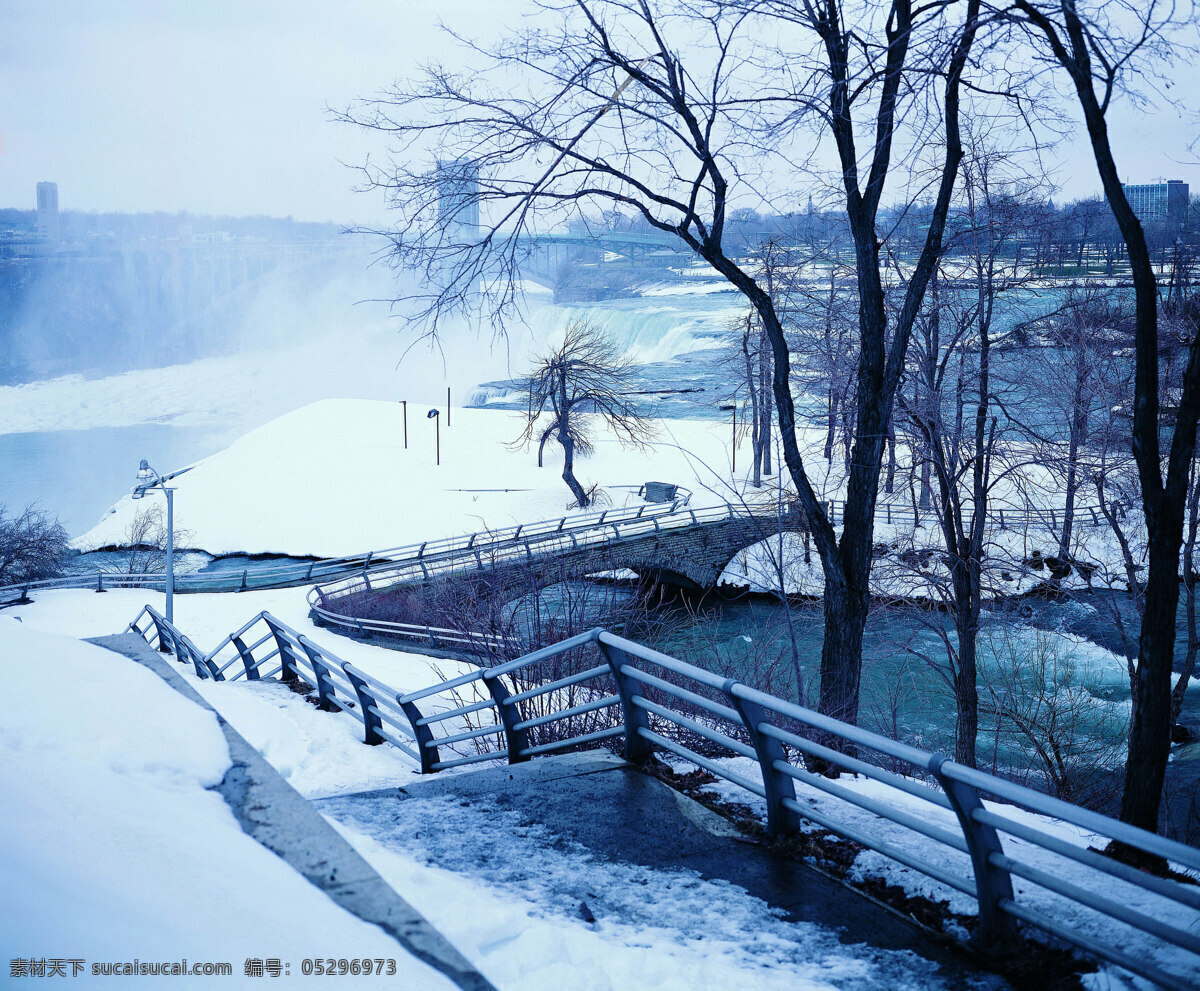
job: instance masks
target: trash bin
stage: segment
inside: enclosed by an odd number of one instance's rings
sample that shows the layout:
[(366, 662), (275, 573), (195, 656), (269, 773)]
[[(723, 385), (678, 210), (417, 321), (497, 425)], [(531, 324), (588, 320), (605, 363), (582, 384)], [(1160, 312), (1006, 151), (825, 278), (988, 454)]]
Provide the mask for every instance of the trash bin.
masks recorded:
[(647, 502), (654, 503), (668, 503), (675, 500), (677, 491), (677, 485), (663, 482), (647, 482), (644, 486), (644, 497)]

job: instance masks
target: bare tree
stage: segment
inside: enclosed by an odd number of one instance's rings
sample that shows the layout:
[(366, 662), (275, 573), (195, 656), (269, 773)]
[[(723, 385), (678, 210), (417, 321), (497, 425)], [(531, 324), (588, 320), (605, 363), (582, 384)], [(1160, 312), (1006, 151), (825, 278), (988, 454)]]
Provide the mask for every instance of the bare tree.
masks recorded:
[(523, 446), (537, 440), (538, 466), (542, 468), (545, 443), (553, 436), (563, 449), (563, 478), (581, 509), (590, 505), (594, 497), (576, 478), (574, 470), (576, 456), (584, 457), (593, 450), (589, 432), (596, 418), (623, 443), (639, 446), (653, 434), (652, 426), (627, 398), (634, 362), (602, 328), (585, 320), (574, 320), (565, 327), (562, 344), (535, 360), (533, 372), (522, 382), (526, 393), (525, 424), (517, 443)]
[(1051, 382), (1054, 375), (1065, 388), (1048, 390), (1041, 403), (1058, 421), (1066, 435), (1065, 451), (1061, 443), (1044, 444), (1045, 462), (1061, 478), (1065, 496), (1063, 525), (1059, 535), (1059, 557), (1070, 560), (1077, 498), (1095, 468), (1095, 451), (1115, 449), (1117, 440), (1128, 441), (1123, 419), (1107, 415), (1121, 403), (1128, 389), (1130, 365), (1122, 355), (1130, 339), (1124, 312), (1106, 290), (1071, 288), (1063, 307), (1035, 325), (1041, 337), (1041, 347), (1035, 349), (1042, 361), (1037, 378)]
[(1171, 679), (1179, 588), (1179, 569), (1189, 477), (1200, 414), (1200, 333), (1192, 337), (1165, 459), (1161, 441), (1158, 288), (1145, 232), (1125, 194), (1113, 155), (1107, 116), (1115, 96), (1139, 90), (1131, 78), (1147, 61), (1158, 66), (1178, 52), (1177, 41), (1169, 36), (1172, 23), (1194, 27), (1195, 19), (1172, 3), (1119, 1), (1083, 9), (1073, 0), (1016, 0), (1007, 11), (1026, 31), (1044, 56), (1067, 75), (1082, 115), (1106, 198), (1125, 242), (1135, 291), (1135, 362), (1132, 443), (1148, 537), (1148, 561), (1143, 618), (1133, 690), (1133, 709), (1121, 812), (1122, 821), (1156, 831), (1170, 743)]
[(69, 537), (65, 529), (56, 518), (52, 518), (34, 505), (27, 505), (19, 515), (10, 517), (6, 515), (6, 507), (0, 503), (0, 585), (32, 581), (58, 576), (67, 557)]
[(922, 436), (928, 461), (936, 480), (934, 506), (945, 550), (945, 563), (949, 573), (948, 596), (956, 637), (952, 639), (938, 626), (947, 653), (946, 672), (956, 703), (955, 759), (974, 768), (979, 720), (977, 645), (984, 588), (985, 535), (989, 519), (989, 498), (998, 474), (995, 470), (998, 419), (991, 372), (992, 327), (998, 304), (1025, 280), (1011, 275), (1001, 261), (1001, 252), (1021, 231), (1003, 175), (1004, 159), (975, 142), (963, 165), (965, 202), (957, 220), (956, 245), (962, 253), (955, 260), (952, 288), (927, 316), (924, 348), (916, 348), (915, 377), (923, 394), (922, 402), (909, 404), (901, 396), (901, 405)]
[[(676, 237), (744, 294), (758, 314), (772, 350), (774, 400), (784, 459), (823, 565), (825, 626), (819, 706), (823, 712), (854, 723), (857, 719), (879, 473), (911, 331), (938, 257), (962, 151), (959, 126), (963, 81), (977, 33), (981, 0), (800, 3), (784, 0), (729, 0), (680, 4), (642, 0), (566, 0), (544, 5), (540, 23), (490, 52), (472, 49), (483, 67), (458, 76), (435, 66), (420, 84), (398, 88), (342, 114), (340, 118), (388, 133), (400, 147), (472, 159), (480, 177), (471, 204), (486, 220), (472, 239), (456, 234), (454, 211), (439, 211), (439, 181), (417, 154), (365, 172), (368, 183), (384, 189), (403, 214), (398, 229), (389, 233), (398, 263), (422, 265), (437, 287), (423, 312), (432, 318), (469, 301), (478, 277), (500, 278), (503, 287), (480, 301), (495, 313), (518, 302), (516, 276), (534, 221), (560, 219), (588, 205), (616, 206), (641, 215), (654, 230)], [(726, 218), (740, 193), (751, 193), (776, 168), (792, 173), (827, 139), (837, 153), (837, 180), (854, 246), (861, 346), (855, 387), (857, 419), (841, 534), (809, 480), (796, 431), (789, 344), (770, 292), (726, 243)], [(885, 304), (878, 215), (890, 173), (905, 152), (933, 155), (926, 187), (910, 190), (913, 198), (932, 199), (929, 223), (907, 274), (902, 304), (890, 319)], [(769, 37), (790, 39), (786, 50), (763, 43)]]
[[(155, 502), (140, 509), (130, 520), (122, 536), (121, 544), (126, 550), (123, 563), (118, 566), (105, 569), (127, 574), (156, 574), (166, 570), (166, 551), (168, 540), (165, 513), (161, 504)], [(186, 546), (193, 532), (176, 527), (172, 538), (176, 547)]]
[(736, 403), (738, 394), (744, 391), (750, 401), (749, 422), (751, 446), (751, 484), (756, 488), (761, 488), (763, 476), (772, 474), (771, 430), (773, 406), (771, 353), (756, 312), (749, 310), (732, 323), (725, 353), (719, 361), (736, 385), (728, 399)]
[(1081, 682), (1082, 672), (1067, 641), (1060, 635), (1040, 630), (1023, 631), (998, 623), (986, 633), (988, 647), (996, 662), (985, 681), (986, 707), (995, 719), (997, 740), (1007, 738), (1015, 769), (1036, 774), (1045, 792), (1063, 800), (1090, 805), (1104, 804), (1116, 794), (1107, 794), (1111, 768), (1118, 764), (1127, 720), (1119, 704), (1093, 696)]

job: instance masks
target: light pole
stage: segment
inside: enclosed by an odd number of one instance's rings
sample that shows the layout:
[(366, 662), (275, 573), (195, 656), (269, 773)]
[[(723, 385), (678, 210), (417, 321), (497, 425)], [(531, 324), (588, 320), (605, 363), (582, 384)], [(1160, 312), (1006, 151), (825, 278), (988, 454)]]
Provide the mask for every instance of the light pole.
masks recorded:
[(162, 489), (166, 496), (167, 505), (166, 586), (166, 618), (169, 623), (173, 623), (174, 567), (173, 524), (173, 497), (174, 489), (166, 485), (164, 479), (151, 467), (146, 459), (142, 459), (137, 474), (137, 483), (131, 494), (133, 499), (142, 499), (148, 490), (157, 487)]
[(407, 400), (401, 400), (403, 421), (403, 446), (406, 451), (408, 446), (407, 437)]
[(427, 416), (435, 421), (435, 464), (440, 467), (440, 427), (439, 410), (435, 408), (428, 411)]
[(736, 438), (737, 420), (737, 408), (736, 404), (723, 404), (718, 407), (722, 411), (732, 411), (731, 456), (731, 474), (736, 475), (736, 458), (737, 442)]

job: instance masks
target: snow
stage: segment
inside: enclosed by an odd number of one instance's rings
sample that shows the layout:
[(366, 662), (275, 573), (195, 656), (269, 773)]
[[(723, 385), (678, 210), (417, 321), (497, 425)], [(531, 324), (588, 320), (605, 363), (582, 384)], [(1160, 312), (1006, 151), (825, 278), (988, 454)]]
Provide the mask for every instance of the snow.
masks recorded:
[[(262, 611), (268, 611), (294, 629), (323, 643), (341, 658), (382, 679), (397, 681), (397, 688), (409, 683), (424, 685), (435, 680), (433, 664), (440, 670), (456, 673), (470, 668), (448, 660), (434, 661), (425, 656), (376, 647), (332, 634), (315, 626), (309, 619), (304, 587), (230, 593), (192, 593), (175, 595), (175, 623), (202, 651), (210, 651), (228, 635)], [(21, 618), (30, 627), (81, 638), (102, 636), (123, 631), (147, 603), (162, 613), (165, 608), (163, 593), (140, 589), (119, 589), (98, 593), (86, 589), (41, 591), (34, 602), (6, 609), (4, 614)]]
[[(1179, 975), (1184, 982), (1200, 985), (1200, 961), (1193, 955), (1065, 899), (1021, 878), (1012, 878), (1017, 903), (1057, 919), (1060, 923)], [(1192, 932), (1200, 931), (1200, 912), (1130, 884), (1082, 866), (1073, 861), (1012, 836), (1001, 834), (1003, 849), (1008, 856), (1181, 929)], [(968, 856), (801, 782), (795, 782), (797, 802), (895, 845), (958, 876), (972, 877)], [(949, 912), (972, 917), (978, 912), (976, 900), (872, 850), (862, 850), (849, 870), (852, 880), (880, 878), (903, 889), (906, 894), (947, 902)], [(862, 797), (875, 799), (955, 834), (961, 832), (953, 813), (869, 778), (843, 773), (836, 784)], [(997, 814), (1080, 848), (1104, 848), (1108, 839), (1067, 823), (1007, 804), (985, 801), (983, 806)], [(745, 805), (765, 818), (764, 800), (727, 781), (721, 780), (704, 788), (723, 799)], [(752, 782), (763, 781), (757, 762), (738, 757), (717, 760), (718, 764)], [(1112, 988), (1144, 987), (1125, 972), (1106, 965), (1103, 970)], [(668, 762), (690, 771), (692, 765), (671, 758)]]
[[(343, 818), (339, 827), (389, 881), (502, 987), (622, 988), (635, 985), (639, 975), (652, 975), (654, 987), (737, 987), (753, 972), (756, 987), (937, 987), (910, 962), (868, 948), (842, 948), (820, 927), (792, 927), (743, 891), (683, 872), (651, 871), (595, 861), (503, 811), (476, 823), (471, 810), (440, 800), (404, 802), (411, 820)], [(336, 795), (405, 785), (416, 780), (411, 764), (390, 746), (364, 747), (356, 719), (320, 711), (278, 683), (201, 683), (182, 665), (179, 670), (301, 793), (311, 798), (333, 798), (322, 810), (337, 817)], [(204, 649), (264, 608), (401, 690), (426, 685), (465, 668), (337, 638), (306, 623), (302, 590), (178, 596), (183, 626)], [(146, 592), (58, 591), (11, 611), (1, 631), (37, 639), (38, 657), (81, 645), (38, 630), (87, 635), (114, 632), (138, 611)], [(1018, 880), (1020, 901), (1052, 912), (1099, 938), (1152, 954), (1162, 964), (1200, 982), (1195, 960)], [(799, 799), (969, 877), (966, 857), (798, 782)], [(946, 901), (955, 913), (974, 914), (975, 901), (868, 850), (855, 859), (852, 877), (882, 877), (911, 893)], [(861, 795), (886, 801), (957, 833), (954, 815), (866, 779), (843, 775), (838, 784)], [(177, 714), (155, 702), (162, 723), (119, 711), (122, 723), (137, 724), (142, 752), (151, 752), (161, 740), (206, 738)], [(1200, 926), (1200, 915), (1105, 877), (1102, 890), (1185, 929)], [(1011, 837), (1004, 838), (1005, 851), (1084, 887), (1098, 887), (1090, 872)], [(110, 707), (93, 704), (111, 693), (67, 669), (54, 675), (90, 720), (105, 720)], [(988, 803), (1001, 814), (1046, 830), (1078, 846), (1098, 845), (1101, 838), (1043, 816)], [(1093, 680), (1119, 677), (1121, 665), (1097, 647), (1083, 660)], [(762, 801), (725, 782), (710, 790), (763, 813)], [(750, 781), (759, 776), (755, 763), (738, 758), (723, 762)], [(587, 900), (600, 922), (590, 926), (575, 917), (578, 901)], [(211, 782), (228, 762), (222, 749), (220, 762), (200, 768)], [(16, 682), (17, 696), (36, 697), (37, 685)], [(98, 735), (92, 725), (81, 719), (81, 739)], [(1110, 968), (1111, 988), (1123, 987), (1121, 973)], [(60, 768), (48, 767), (38, 775), (55, 781)], [(563, 983), (566, 967), (578, 983)]]
[[(547, 444), (544, 468), (538, 469), (535, 452), (509, 447), (521, 431), (521, 416), (503, 410), (440, 409), (440, 465), (436, 464), (437, 427), (422, 408), (408, 408), (408, 449), (404, 449), (401, 405), (368, 400), (325, 400), (298, 409), (250, 432), (174, 481), (176, 527), (190, 533), (186, 544), (216, 554), (244, 552), (336, 556), (563, 516), (572, 497), (561, 479), (561, 449)], [(654, 445), (642, 450), (622, 446), (613, 436), (598, 435), (594, 455), (577, 464), (576, 472), (585, 486), (596, 480), (612, 486), (664, 479), (696, 489), (714, 473), (705, 466), (727, 464), (727, 436), (719, 423), (708, 421), (661, 421)], [(102, 521), (75, 542), (83, 550), (121, 542), (140, 504), (126, 495)], [(612, 490), (612, 505), (641, 501), (626, 489)], [(480, 492), (480, 488), (518, 490)]]
[[(50, 953), (37, 942), (51, 931), (79, 957), (232, 960), (238, 970), (247, 956), (397, 956), (381, 935), (333, 907), (310, 904), (325, 898), (268, 855), (265, 866), (218, 796), (204, 789), (220, 780), (229, 759), (213, 717), (175, 694), (150, 673), (104, 650), (37, 629), (39, 625), (89, 633), (112, 631), (141, 592), (55, 593), (19, 610), (25, 620), (0, 619), (0, 656), (12, 661), (8, 681), (22, 696), (33, 697), (51, 668), (62, 717), (82, 730), (62, 742), (43, 716), (4, 726), (4, 749), (18, 751), (0, 770), (12, 801), (2, 830), (14, 859), (52, 865), (56, 877), (22, 870), (16, 905), (46, 890), (43, 913), (12, 927), (12, 955)], [(658, 871), (597, 861), (506, 814), (480, 821), (477, 812), (442, 801), (407, 805), (423, 843), (407, 850), (373, 837), (380, 823), (335, 823), (390, 883), (503, 989), (724, 989), (752, 982), (761, 989), (934, 988), (944, 986), (918, 957), (839, 943), (836, 933), (815, 925), (787, 923), (763, 903), (728, 883), (706, 881), (687, 871)], [(280, 685), (200, 682), (182, 666), (179, 671), (303, 793), (315, 797), (406, 784), (414, 774), (395, 750), (361, 745), (355, 720), (318, 711)], [(189, 596), (195, 628), (207, 632), (228, 622), (228, 602), (280, 608), (286, 592)], [(404, 987), (441, 987), (410, 964), (400, 960)], [(579, 891), (600, 920), (590, 926), (575, 916)], [(61, 913), (68, 888), (78, 892), (86, 910)], [(429, 851), (457, 851), (449, 866), (432, 866)], [(109, 886), (89, 903), (87, 887), (98, 874)], [(64, 801), (83, 809), (81, 816), (62, 816)], [(361, 647), (356, 664), (385, 649)], [(130, 777), (140, 792), (125, 802)], [(224, 886), (229, 876), (241, 881), (232, 893)], [(289, 932), (285, 918), (306, 922)]]
[[(0, 904), (0, 948), (8, 958), (66, 957), (94, 961), (228, 961), (240, 977), (246, 958), (280, 957), (298, 968), (301, 959), (314, 956), (395, 958), (405, 987), (446, 989), (448, 981), (407, 955), (380, 930), (350, 915), (244, 832), (214, 786), (220, 783), (231, 760), (215, 716), (176, 693), (149, 670), (100, 647), (30, 628), (10, 617), (0, 617), (0, 670), (10, 699), (0, 733), (0, 872), (7, 888)], [(187, 986), (232, 987), (227, 977), (191, 978)], [(383, 986), (384, 981), (352, 980), (351, 986)], [(38, 703), (52, 693), (53, 705)]]
[[(303, 795), (313, 796), (392, 785), (411, 778), (412, 763), (391, 746), (367, 747), (362, 744), (362, 725), (347, 715), (320, 712), (300, 695), (274, 682), (217, 682), (195, 679), (191, 668), (178, 667), (195, 689)], [(472, 670), (468, 665), (364, 644), (316, 628), (308, 618), (303, 588), (231, 594), (203, 593), (176, 596), (176, 620), (201, 650), (209, 650), (263, 609), (366, 672), (403, 692)], [(124, 628), (147, 602), (162, 612), (162, 595), (142, 590), (115, 590), (101, 594), (84, 590), (61, 590), (39, 594), (35, 603), (6, 609), (6, 614), (23, 619), (26, 628), (85, 637), (109, 635)]]
[[(901, 991), (950, 987), (933, 965), (911, 953), (882, 951), (868, 946), (841, 944), (835, 932), (817, 924), (788, 922), (774, 909), (730, 882), (705, 880), (693, 871), (661, 870), (602, 860), (510, 810), (462, 805), (451, 798), (411, 799), (371, 810), (360, 803), (323, 802), (320, 808), (345, 837), (398, 889), (411, 892), (417, 908), (500, 986), (533, 991), (618, 991), (638, 987), (684, 991), (722, 991), (749, 986), (758, 991), (810, 991), (883, 989)], [(597, 920), (589, 924), (580, 917), (579, 903), (585, 900)], [(434, 884), (416, 884), (422, 878), (436, 878)]]
[(663, 297), (697, 295), (705, 295), (736, 292), (727, 281), (704, 281), (680, 284), (674, 283), (650, 286), (641, 290), (640, 295), (650, 297)]

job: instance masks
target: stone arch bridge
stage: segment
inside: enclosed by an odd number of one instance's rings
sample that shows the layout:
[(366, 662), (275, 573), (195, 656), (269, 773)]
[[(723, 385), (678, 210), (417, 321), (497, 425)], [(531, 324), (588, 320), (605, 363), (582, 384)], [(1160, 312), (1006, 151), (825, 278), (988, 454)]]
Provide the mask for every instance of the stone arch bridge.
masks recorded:
[(474, 646), (477, 638), (455, 631), (390, 620), (396, 602), (407, 593), (449, 576), (465, 581), (483, 594), (495, 595), (623, 569), (655, 583), (697, 591), (714, 588), (726, 566), (740, 550), (784, 531), (802, 532), (806, 527), (802, 512), (792, 511), (782, 513), (727, 504), (703, 509), (663, 507), (663, 511), (646, 513), (645, 509), (604, 512), (576, 526), (538, 524), (494, 535), (476, 534), (450, 548), (425, 545), (407, 559), (313, 587), (308, 596), (316, 620), (362, 634), (381, 633), (442, 646)]

